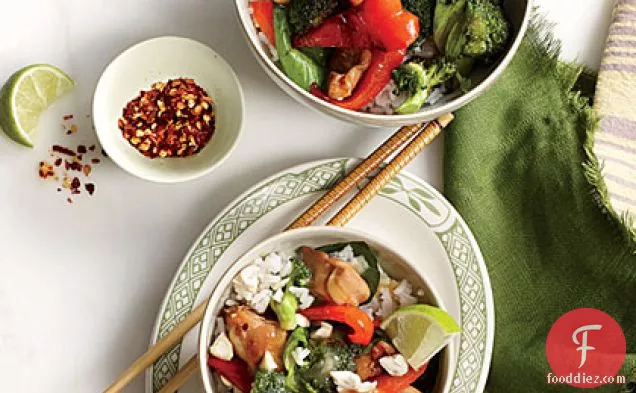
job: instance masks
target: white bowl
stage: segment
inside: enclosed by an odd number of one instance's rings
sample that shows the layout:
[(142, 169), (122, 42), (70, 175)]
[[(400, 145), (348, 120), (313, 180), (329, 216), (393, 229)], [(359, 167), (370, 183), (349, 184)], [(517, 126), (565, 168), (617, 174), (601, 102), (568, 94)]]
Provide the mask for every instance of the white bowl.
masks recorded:
[(429, 121), (456, 110), (467, 104), (485, 92), (503, 72), (516, 53), (527, 29), (533, 5), (531, 0), (505, 0), (503, 4), (506, 14), (512, 25), (512, 38), (509, 48), (499, 61), (490, 67), (483, 67), (475, 70), (471, 76), (473, 87), (470, 91), (464, 94), (450, 94), (433, 105), (426, 106), (417, 113), (405, 115), (380, 115), (344, 109), (318, 98), (301, 88), (284, 74), (271, 58), (259, 37), (251, 17), (249, 6), (249, 0), (234, 0), (235, 6), (240, 24), (250, 48), (259, 63), (271, 79), (281, 88), (299, 102), (310, 108), (351, 123), (379, 127), (395, 127)]
[[(191, 39), (178, 37), (161, 37), (148, 40), (135, 45), (125, 51), (110, 63), (98, 82), (93, 101), (93, 120), (98, 137), (102, 146), (112, 160), (124, 170), (138, 177), (151, 181), (165, 183), (175, 183), (194, 179), (208, 173), (222, 163), (234, 149), (241, 134), (244, 116), (244, 102), (243, 93), (238, 79), (230, 66), (221, 56), (205, 45)], [(137, 96), (141, 90), (149, 90), (153, 82), (164, 81), (177, 78), (191, 78), (209, 94), (215, 102), (216, 124), (215, 133), (205, 147), (197, 155), (181, 158), (160, 158), (150, 159), (141, 154), (124, 139), (118, 125), (118, 121), (126, 104)]]
[[(198, 353), (199, 367), (205, 393), (217, 393), (217, 380), (207, 366), (208, 350), (213, 336), (217, 316), (224, 307), (224, 303), (230, 293), (232, 279), (244, 268), (253, 262), (255, 258), (277, 251), (289, 254), (301, 246), (308, 246), (315, 247), (333, 243), (355, 241), (366, 241), (378, 255), (378, 261), (386, 272), (392, 277), (398, 279), (406, 278), (413, 284), (414, 288), (424, 289), (426, 302), (445, 309), (440, 301), (440, 297), (435, 293), (428, 277), (426, 266), (416, 261), (408, 261), (397, 251), (386, 246), (379, 240), (360, 231), (338, 227), (317, 226), (303, 228), (281, 233), (266, 240), (253, 248), (242, 256), (225, 272), (212, 293), (199, 330), (199, 349)], [(447, 392), (451, 385), (451, 380), (456, 368), (457, 359), (455, 346), (458, 345), (458, 340), (451, 340), (443, 355), (435, 392)]]

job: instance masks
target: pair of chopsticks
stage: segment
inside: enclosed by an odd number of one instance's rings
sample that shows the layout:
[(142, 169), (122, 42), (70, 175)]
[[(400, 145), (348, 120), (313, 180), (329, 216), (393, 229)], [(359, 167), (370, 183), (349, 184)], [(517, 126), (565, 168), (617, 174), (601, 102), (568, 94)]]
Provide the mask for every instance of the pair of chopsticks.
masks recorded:
[[(328, 192), (291, 224), (286, 230), (294, 229), (311, 225), (346, 194), (365, 180), (373, 172), (382, 166), (384, 162), (406, 144), (404, 148), (363, 187), (326, 225), (333, 226), (343, 226), (348, 222), (395, 176), (441, 133), (444, 128), (455, 118), (450, 112), (425, 125), (421, 123), (402, 127)], [(117, 380), (106, 389), (103, 393), (118, 393), (139, 374), (154, 363), (160, 356), (177, 344), (186, 333), (202, 320), (208, 301), (206, 300), (196, 308), (168, 334), (160, 340), (143, 355), (134, 362)], [(183, 385), (191, 375), (199, 368), (196, 354), (186, 364), (158, 393), (173, 393)]]

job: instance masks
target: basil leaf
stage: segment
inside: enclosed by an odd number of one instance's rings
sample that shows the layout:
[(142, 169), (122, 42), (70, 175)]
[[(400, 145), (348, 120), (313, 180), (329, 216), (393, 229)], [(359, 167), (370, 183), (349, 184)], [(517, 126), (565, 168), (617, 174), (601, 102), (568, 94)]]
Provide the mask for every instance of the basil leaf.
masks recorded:
[(376, 292), (380, 279), (380, 273), (378, 267), (377, 257), (375, 253), (366, 242), (360, 241), (356, 241), (354, 242), (347, 242), (328, 245), (316, 248), (317, 250), (329, 254), (341, 251), (347, 246), (351, 246), (355, 256), (363, 256), (367, 262), (368, 267), (361, 275), (363, 279), (367, 282), (371, 294), (368, 300), (372, 299)]

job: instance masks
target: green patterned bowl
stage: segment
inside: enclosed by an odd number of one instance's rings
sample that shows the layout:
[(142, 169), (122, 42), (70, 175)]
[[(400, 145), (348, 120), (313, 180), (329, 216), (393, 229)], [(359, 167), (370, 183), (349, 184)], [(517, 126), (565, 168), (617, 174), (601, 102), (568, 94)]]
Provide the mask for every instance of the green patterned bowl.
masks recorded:
[[(452, 283), (437, 283), (431, 286), (427, 268), (424, 264), (407, 260), (396, 250), (389, 247), (380, 240), (360, 231), (347, 228), (316, 226), (285, 232), (274, 236), (261, 243), (244, 254), (225, 272), (212, 293), (199, 332), (198, 355), (200, 373), (204, 388), (206, 393), (217, 393), (219, 381), (207, 367), (208, 349), (212, 339), (215, 327), (216, 319), (222, 309), (230, 291), (232, 279), (244, 268), (253, 262), (255, 258), (276, 251), (290, 254), (299, 247), (304, 245), (315, 247), (327, 244), (348, 241), (366, 241), (378, 254), (378, 259), (385, 271), (393, 278), (398, 279), (407, 278), (415, 288), (422, 288), (425, 292), (425, 301), (430, 304), (445, 308), (433, 287)], [(457, 363), (456, 348), (458, 340), (450, 340), (449, 347), (442, 352), (441, 371), (437, 379), (435, 392), (443, 392), (450, 384)]]

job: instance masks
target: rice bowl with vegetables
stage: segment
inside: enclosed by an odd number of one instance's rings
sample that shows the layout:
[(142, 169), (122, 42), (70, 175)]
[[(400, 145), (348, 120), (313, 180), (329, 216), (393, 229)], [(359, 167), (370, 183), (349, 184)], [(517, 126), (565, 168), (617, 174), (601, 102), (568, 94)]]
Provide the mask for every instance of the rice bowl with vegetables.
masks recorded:
[(217, 378), (217, 391), (236, 391), (245, 393), (284, 392), (303, 393), (336, 392), (383, 393), (418, 392), (418, 384), (426, 373), (429, 362), (460, 330), (456, 322), (444, 311), (427, 303), (426, 291), (413, 285), (409, 280), (392, 278), (382, 267), (384, 262), (376, 251), (363, 240), (314, 247), (302, 246), (287, 254), (281, 251), (269, 252), (246, 262), (236, 274), (227, 278), (232, 280), (217, 306), (218, 314), (205, 318), (215, 329), (202, 344), (207, 351), (207, 366)]
[(500, 59), (511, 41), (512, 29), (502, 10), (500, 2), (496, 0), (324, 0), (317, 1), (301, 0), (252, 0), (248, 6), (259, 38), (270, 58), (288, 79), (302, 89), (325, 101), (342, 109), (375, 114), (413, 114), (439, 101), (454, 98), (471, 89), (472, 69), (489, 67)]

